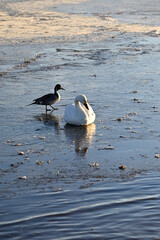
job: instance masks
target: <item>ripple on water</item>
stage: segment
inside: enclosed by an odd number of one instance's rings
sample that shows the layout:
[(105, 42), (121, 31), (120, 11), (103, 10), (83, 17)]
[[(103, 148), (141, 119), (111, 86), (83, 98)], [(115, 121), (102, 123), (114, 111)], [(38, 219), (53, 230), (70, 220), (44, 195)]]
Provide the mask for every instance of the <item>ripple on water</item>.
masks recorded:
[(2, 220), (0, 226), (2, 239), (6, 239), (11, 236), (17, 239), (27, 239), (31, 238), (38, 239), (52, 239), (54, 235), (58, 239), (87, 239), (106, 239), (106, 235), (110, 239), (128, 239), (136, 237), (136, 239), (150, 239), (157, 236), (158, 232), (153, 233), (157, 229), (159, 222), (160, 191), (158, 182), (159, 178), (159, 174), (148, 174), (142, 177), (137, 177), (135, 181), (108, 184), (104, 183), (98, 183), (91, 187), (84, 189), (76, 190), (67, 190), (56, 192), (39, 192), (23, 197), (23, 195), (20, 199), (14, 198), (11, 205), (8, 204), (10, 200), (3, 201), (3, 210), (1, 213)]

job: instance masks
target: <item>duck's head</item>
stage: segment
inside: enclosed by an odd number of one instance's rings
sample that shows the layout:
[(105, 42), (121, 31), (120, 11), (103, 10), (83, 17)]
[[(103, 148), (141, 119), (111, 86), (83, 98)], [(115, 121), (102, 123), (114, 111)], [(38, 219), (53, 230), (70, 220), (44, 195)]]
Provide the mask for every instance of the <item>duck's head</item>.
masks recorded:
[(81, 102), (89, 111), (89, 108), (87, 102), (87, 97), (84, 95), (79, 95), (75, 98), (75, 102)]
[(59, 84), (58, 83), (55, 87), (55, 91), (61, 90), (65, 90), (66, 89), (62, 88), (63, 87)]

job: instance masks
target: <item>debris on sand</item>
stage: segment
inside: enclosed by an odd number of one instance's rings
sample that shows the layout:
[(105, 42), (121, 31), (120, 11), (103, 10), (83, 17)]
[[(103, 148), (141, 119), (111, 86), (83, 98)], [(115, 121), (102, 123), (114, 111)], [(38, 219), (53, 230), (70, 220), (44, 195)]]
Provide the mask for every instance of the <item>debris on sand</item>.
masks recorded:
[(98, 150), (114, 150), (116, 148), (113, 146), (106, 146), (108, 147), (98, 148)]
[(9, 140), (7, 140), (7, 143), (11, 143), (15, 141)]
[(42, 165), (43, 164), (43, 160), (41, 161), (36, 160), (36, 164), (38, 165)]
[(100, 165), (96, 162), (93, 162), (93, 164), (89, 164), (90, 167), (98, 167)]
[(25, 176), (22, 176), (18, 177), (18, 179), (26, 180), (28, 178)]
[(155, 106), (152, 106), (152, 108), (157, 109), (159, 107)]
[(39, 139), (43, 140), (47, 139), (45, 137), (41, 136), (39, 136)]
[(123, 120), (122, 117), (118, 117), (117, 120), (117, 121), (121, 122)]
[(14, 144), (14, 146), (22, 146), (22, 143), (16, 143), (18, 144)]
[(132, 93), (136, 94), (137, 92), (137, 90), (133, 90)]
[(119, 165), (119, 169), (124, 170), (126, 169), (126, 166), (125, 165), (121, 165), (120, 167)]
[(26, 154), (23, 152), (17, 152), (19, 153), (17, 154), (22, 156)]
[(126, 136), (122, 135), (120, 135), (120, 138), (126, 138)]

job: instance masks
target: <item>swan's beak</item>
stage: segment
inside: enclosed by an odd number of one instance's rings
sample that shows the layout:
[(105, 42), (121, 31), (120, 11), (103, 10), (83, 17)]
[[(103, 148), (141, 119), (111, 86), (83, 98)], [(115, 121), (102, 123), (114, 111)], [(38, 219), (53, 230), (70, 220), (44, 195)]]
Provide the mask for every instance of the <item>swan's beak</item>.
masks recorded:
[(84, 101), (84, 105), (89, 111), (88, 103), (87, 105), (87, 101)]

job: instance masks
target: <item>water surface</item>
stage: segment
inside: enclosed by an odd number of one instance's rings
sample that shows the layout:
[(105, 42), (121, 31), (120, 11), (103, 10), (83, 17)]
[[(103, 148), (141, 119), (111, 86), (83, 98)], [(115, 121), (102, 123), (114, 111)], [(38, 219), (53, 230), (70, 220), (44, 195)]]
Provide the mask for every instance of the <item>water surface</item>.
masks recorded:
[[(18, 2), (14, 1), (1, 1), (1, 24), (0, 75), (0, 109), (1, 113), (0, 124), (1, 139), (0, 178), (0, 235), (2, 239), (159, 239), (159, 175), (160, 167), (158, 155), (160, 151), (159, 110), (160, 86), (159, 54), (160, 50), (159, 37), (159, 5), (157, 0), (145, 2), (131, 1), (115, 1), (115, 5), (107, 1), (80, 1), (75, 4), (68, 1), (56, 1), (53, 5), (52, 1), (33, 3), (32, 8), (29, 1)], [(88, 127), (75, 127), (66, 125), (63, 118), (66, 105), (73, 102), (75, 97), (81, 93), (86, 95), (96, 114), (96, 122)], [(34, 99), (52, 91), (58, 82), (67, 90), (61, 92), (61, 101), (55, 105), (59, 110), (46, 115), (44, 106), (26, 106)], [(126, 170), (118, 169), (125, 164)], [(95, 162), (99, 163), (97, 167), (93, 166)], [(24, 151), (24, 155), (18, 154)]]

